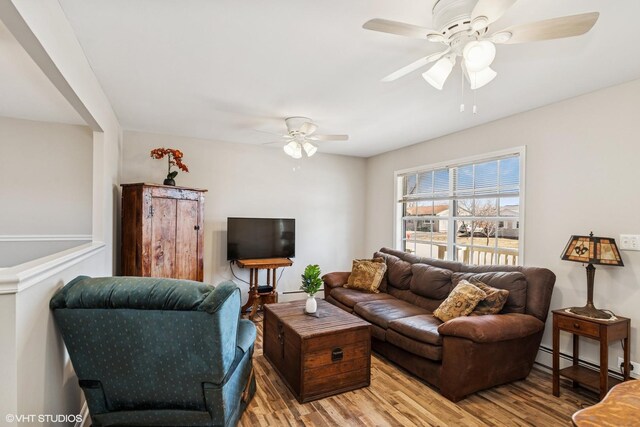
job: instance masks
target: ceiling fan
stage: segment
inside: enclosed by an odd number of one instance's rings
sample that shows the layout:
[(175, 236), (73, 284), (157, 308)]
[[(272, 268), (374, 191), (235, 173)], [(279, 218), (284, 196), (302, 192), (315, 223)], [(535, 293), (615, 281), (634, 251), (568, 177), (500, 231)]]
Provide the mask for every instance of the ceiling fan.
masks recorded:
[(290, 117), (285, 119), (285, 123), (287, 128), (287, 134), (281, 136), (283, 141), (277, 141), (280, 143), (284, 142), (285, 144), (283, 148), (286, 154), (296, 159), (301, 158), (303, 148), (309, 158), (317, 152), (317, 146), (313, 144), (322, 141), (345, 141), (349, 139), (348, 135), (320, 135), (315, 133), (318, 127), (312, 120), (306, 117)]
[(446, 46), (445, 50), (424, 57), (384, 77), (381, 81), (388, 82), (393, 81), (429, 64), (435, 62), (431, 68), (422, 74), (423, 78), (435, 88), (441, 91), (459, 56), (463, 73), (473, 90), (480, 88), (493, 80), (498, 74), (490, 67), (495, 57), (496, 51), (495, 44), (512, 44), (569, 37), (581, 35), (589, 31), (598, 19), (600, 13), (594, 12), (549, 19), (541, 21), (513, 26), (497, 31), (490, 31), (490, 26), (501, 17), (517, 0), (437, 0), (432, 10), (434, 30), (415, 25), (383, 19), (373, 19), (362, 25), (365, 29), (415, 38), (425, 39), (430, 42), (440, 43)]

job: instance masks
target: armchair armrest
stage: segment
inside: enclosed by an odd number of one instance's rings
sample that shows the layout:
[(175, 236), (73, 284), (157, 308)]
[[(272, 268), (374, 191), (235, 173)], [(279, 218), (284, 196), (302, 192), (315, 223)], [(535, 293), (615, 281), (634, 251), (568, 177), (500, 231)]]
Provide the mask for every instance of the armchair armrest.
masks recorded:
[(256, 327), (252, 321), (245, 319), (240, 319), (239, 321), (237, 337), (237, 346), (241, 348), (244, 353), (248, 351), (254, 343), (256, 339)]
[(453, 336), (468, 339), (477, 343), (496, 342), (525, 337), (533, 334), (539, 332), (544, 329), (544, 323), (532, 315), (513, 313), (501, 314), (460, 317), (452, 319), (442, 324), (438, 328), (438, 333), (443, 336)]
[(328, 273), (322, 276), (322, 281), (323, 279), (326, 288), (333, 288), (340, 287), (347, 283), (348, 279), (352, 272), (331, 272), (333, 273)]

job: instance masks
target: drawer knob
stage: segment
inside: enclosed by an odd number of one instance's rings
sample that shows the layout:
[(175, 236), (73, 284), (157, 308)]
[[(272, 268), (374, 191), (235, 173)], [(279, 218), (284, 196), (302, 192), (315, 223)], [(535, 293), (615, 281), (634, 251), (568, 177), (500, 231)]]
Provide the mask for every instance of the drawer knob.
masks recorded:
[(332, 362), (334, 362), (339, 361), (343, 359), (343, 350), (340, 348), (336, 348), (332, 350), (332, 354), (331, 358)]
[(580, 324), (576, 323), (573, 324), (573, 325), (575, 329), (580, 329)]

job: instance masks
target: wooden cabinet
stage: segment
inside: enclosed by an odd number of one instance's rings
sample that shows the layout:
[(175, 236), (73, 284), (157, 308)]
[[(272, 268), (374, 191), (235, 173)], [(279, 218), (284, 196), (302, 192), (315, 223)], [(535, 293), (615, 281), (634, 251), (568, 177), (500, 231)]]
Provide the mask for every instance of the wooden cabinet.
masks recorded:
[(203, 281), (203, 243), (204, 197), (206, 190), (151, 184), (137, 183), (122, 185), (122, 246), (121, 250), (122, 274), (129, 276), (163, 277)]

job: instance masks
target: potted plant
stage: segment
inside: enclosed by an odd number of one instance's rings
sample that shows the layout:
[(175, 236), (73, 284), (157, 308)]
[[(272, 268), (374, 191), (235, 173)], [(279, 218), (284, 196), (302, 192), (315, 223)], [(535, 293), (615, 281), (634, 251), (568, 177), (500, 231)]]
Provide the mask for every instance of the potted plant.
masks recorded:
[(185, 172), (189, 172), (188, 168), (182, 161), (183, 154), (180, 150), (176, 149), (166, 148), (158, 148), (151, 150), (150, 156), (155, 159), (161, 159), (167, 156), (168, 162), (168, 170), (167, 176), (163, 183), (164, 185), (168, 185), (175, 186), (175, 180), (174, 180), (178, 173), (178, 170), (171, 171), (172, 167), (175, 166), (179, 169)]
[(308, 265), (301, 276), (302, 282), (300, 289), (304, 291), (308, 296), (305, 307), (305, 311), (308, 313), (315, 313), (317, 310), (317, 303), (314, 296), (320, 289), (323, 283), (322, 279), (320, 278), (321, 272), (318, 265)]

